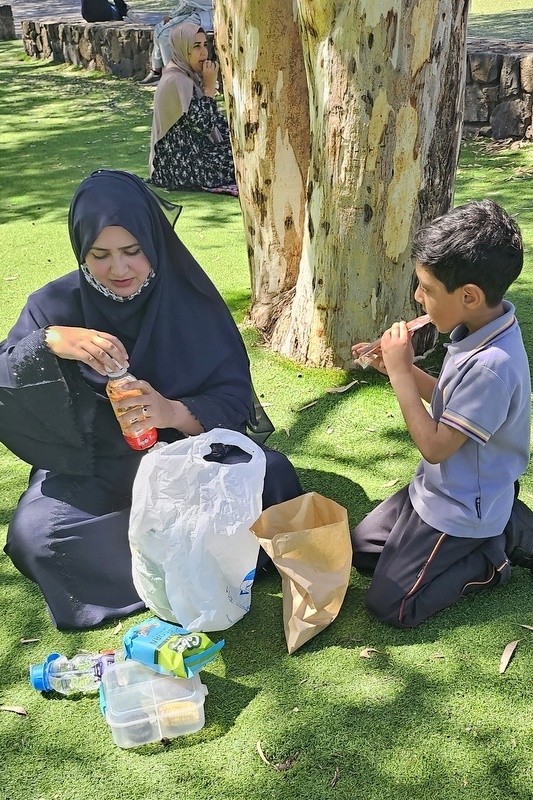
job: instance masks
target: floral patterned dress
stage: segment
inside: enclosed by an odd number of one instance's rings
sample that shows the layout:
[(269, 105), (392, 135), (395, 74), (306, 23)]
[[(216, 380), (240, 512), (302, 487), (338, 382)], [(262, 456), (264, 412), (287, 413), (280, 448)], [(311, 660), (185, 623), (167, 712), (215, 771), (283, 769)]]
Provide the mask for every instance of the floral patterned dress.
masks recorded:
[[(228, 123), (224, 116), (219, 112), (214, 97), (192, 97), (188, 110), (169, 130), (162, 139), (156, 143), (151, 180), (153, 184), (169, 189), (192, 188), (213, 188), (235, 184), (235, 175), (232, 152), (230, 147)], [(221, 143), (214, 143), (209, 136), (216, 125), (222, 137)]]

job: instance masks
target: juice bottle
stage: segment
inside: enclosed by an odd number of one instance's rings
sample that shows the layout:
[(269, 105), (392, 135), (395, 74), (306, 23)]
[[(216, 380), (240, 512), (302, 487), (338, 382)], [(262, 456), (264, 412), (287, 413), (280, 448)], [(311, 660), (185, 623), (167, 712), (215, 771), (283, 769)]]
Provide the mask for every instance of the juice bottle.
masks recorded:
[[(120, 415), (128, 409), (120, 407), (120, 401), (128, 397), (142, 396), (142, 392), (137, 389), (129, 389), (128, 384), (137, 379), (123, 367), (112, 373), (108, 373), (109, 379), (106, 387), (106, 391), (118, 420), (123, 434), (130, 447), (136, 450), (144, 450), (154, 445), (158, 438), (157, 429), (152, 426), (142, 417), (137, 422), (126, 425), (121, 419)], [(140, 415), (144, 416), (142, 410), (142, 403), (138, 407)]]

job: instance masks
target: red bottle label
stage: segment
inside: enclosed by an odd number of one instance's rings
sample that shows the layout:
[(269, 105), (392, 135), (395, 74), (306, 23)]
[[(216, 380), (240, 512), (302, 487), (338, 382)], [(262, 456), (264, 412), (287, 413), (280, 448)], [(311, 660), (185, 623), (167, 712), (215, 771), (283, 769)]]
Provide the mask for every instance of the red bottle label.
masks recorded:
[(133, 436), (125, 435), (124, 437), (130, 447), (136, 450), (143, 450), (148, 448), (155, 444), (158, 438), (157, 428), (151, 428), (137, 436)]

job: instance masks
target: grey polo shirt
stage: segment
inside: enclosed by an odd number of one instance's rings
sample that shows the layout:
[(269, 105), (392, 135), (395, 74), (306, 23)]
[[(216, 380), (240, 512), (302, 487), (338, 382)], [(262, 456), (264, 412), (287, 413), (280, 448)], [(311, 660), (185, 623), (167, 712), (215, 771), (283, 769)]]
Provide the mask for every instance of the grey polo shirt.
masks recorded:
[(514, 498), (514, 482), (527, 468), (530, 455), (531, 384), (528, 361), (512, 304), (504, 300), (504, 314), (471, 335), (462, 324), (452, 331), (445, 358), (431, 401), (431, 411), (433, 418), (465, 433), (469, 437), (456, 452), (440, 464), (431, 464), (423, 458), (409, 487), (410, 499), (415, 510), (425, 522), (438, 530), (453, 536), (483, 538), (501, 534), (509, 518)]

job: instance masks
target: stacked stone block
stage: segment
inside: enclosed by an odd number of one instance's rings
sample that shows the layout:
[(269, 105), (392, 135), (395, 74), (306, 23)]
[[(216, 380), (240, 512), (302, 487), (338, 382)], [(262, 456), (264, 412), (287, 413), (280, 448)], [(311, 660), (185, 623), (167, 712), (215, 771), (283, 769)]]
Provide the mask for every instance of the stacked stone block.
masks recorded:
[(58, 20), (51, 20), (44, 22), (22, 21), (22, 33), (25, 52), (32, 57), (94, 69), (123, 78), (144, 78), (150, 67), (150, 55), (153, 37), (153, 27), (135, 24), (70, 22)]

